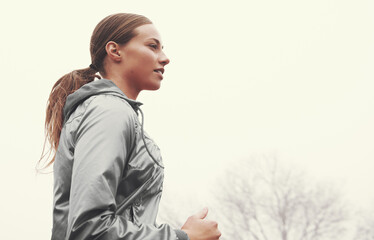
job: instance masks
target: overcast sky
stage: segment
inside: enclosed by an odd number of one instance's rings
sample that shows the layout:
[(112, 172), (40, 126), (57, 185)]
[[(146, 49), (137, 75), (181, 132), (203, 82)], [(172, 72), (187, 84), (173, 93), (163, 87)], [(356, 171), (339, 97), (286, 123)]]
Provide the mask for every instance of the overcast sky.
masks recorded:
[(2, 113), (1, 126), (2, 170), (0, 187), (3, 191), (0, 207), (2, 232), (0, 239), (49, 239), (52, 223), (52, 174), (35, 176), (34, 167), (41, 154), (44, 138), (44, 123), (46, 102), (52, 86), (63, 74), (90, 65), (89, 39), (96, 24), (107, 15), (119, 12), (131, 12), (145, 15), (153, 21), (161, 34), (166, 53), (172, 62), (166, 67), (165, 77), (159, 91), (141, 93), (138, 100), (144, 103), (145, 129), (160, 146), (166, 167), (165, 194), (178, 194), (189, 196), (206, 192), (214, 186), (215, 181), (234, 162), (260, 154), (276, 154), (281, 160), (301, 167), (316, 178), (337, 182), (352, 202), (365, 206), (373, 202), (374, 162), (374, 70), (374, 5), (372, 1), (323, 0), (305, 1), (295, 0), (231, 1), (112, 1), (23, 1), (0, 2), (0, 68), (2, 75), (1, 109)]

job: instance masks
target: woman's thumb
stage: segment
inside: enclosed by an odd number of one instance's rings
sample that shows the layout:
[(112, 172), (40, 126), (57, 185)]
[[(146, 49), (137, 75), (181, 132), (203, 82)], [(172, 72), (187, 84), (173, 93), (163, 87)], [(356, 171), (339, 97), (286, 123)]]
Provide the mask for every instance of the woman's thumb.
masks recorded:
[(208, 208), (204, 207), (206, 208), (204, 208), (196, 214), (195, 213), (195, 217), (200, 218), (198, 219), (203, 219), (207, 216), (208, 212)]

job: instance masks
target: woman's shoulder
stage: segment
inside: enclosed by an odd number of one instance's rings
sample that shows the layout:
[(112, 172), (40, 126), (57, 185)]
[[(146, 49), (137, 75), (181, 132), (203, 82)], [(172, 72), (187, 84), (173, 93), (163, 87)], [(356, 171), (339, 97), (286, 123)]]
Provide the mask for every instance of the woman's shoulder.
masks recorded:
[(103, 111), (112, 111), (127, 112), (131, 113), (136, 114), (132, 107), (131, 106), (126, 100), (119, 97), (115, 95), (109, 94), (98, 94), (100, 95), (96, 95), (92, 96), (88, 99), (86, 101), (88, 100), (87, 104), (87, 108), (92, 108), (99, 109)]
[(71, 115), (66, 123), (68, 124), (78, 118), (91, 115), (95, 116), (105, 116), (117, 118), (127, 119), (131, 118), (132, 119), (137, 116), (134, 110), (131, 106), (126, 100), (114, 95), (108, 94), (101, 94), (97, 95), (93, 95), (85, 100), (80, 104), (78, 106), (75, 110)]
[(108, 94), (101, 94), (89, 97), (80, 104), (78, 106), (64, 126), (62, 133), (67, 135), (71, 139), (73, 144), (84, 134), (89, 132), (97, 136), (101, 136), (110, 139), (120, 136), (126, 136), (129, 141), (134, 138), (135, 130), (137, 123), (137, 116), (130, 104), (126, 102), (126, 100), (119, 97)]

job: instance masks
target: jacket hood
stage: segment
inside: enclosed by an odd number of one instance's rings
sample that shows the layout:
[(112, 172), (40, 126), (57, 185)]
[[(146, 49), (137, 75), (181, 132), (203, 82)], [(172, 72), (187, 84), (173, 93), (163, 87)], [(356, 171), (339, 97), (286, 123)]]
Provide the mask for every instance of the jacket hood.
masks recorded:
[(132, 107), (136, 112), (142, 104), (143, 103), (128, 98), (121, 90), (121, 89), (117, 87), (113, 81), (106, 79), (100, 79), (93, 81), (84, 85), (73, 93), (68, 95), (63, 109), (64, 123), (68, 120), (70, 116), (80, 104), (90, 97), (95, 95), (104, 94), (109, 94), (114, 95), (126, 100)]

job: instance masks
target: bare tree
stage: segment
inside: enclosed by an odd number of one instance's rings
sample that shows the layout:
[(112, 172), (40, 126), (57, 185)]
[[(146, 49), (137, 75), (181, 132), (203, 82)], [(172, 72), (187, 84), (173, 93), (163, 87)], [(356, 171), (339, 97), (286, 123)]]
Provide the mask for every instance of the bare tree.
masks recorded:
[(359, 218), (357, 222), (357, 227), (355, 235), (354, 240), (374, 240), (374, 207), (373, 209), (363, 212), (363, 211), (359, 214)]
[(347, 211), (338, 192), (328, 185), (314, 183), (303, 174), (293, 169), (287, 169), (280, 167), (276, 157), (253, 161), (245, 161), (227, 171), (215, 193), (218, 205), (221, 209), (221, 215), (219, 221), (223, 223), (221, 228), (225, 239), (250, 240), (305, 240), (342, 239), (345, 229), (344, 222), (347, 217)]

